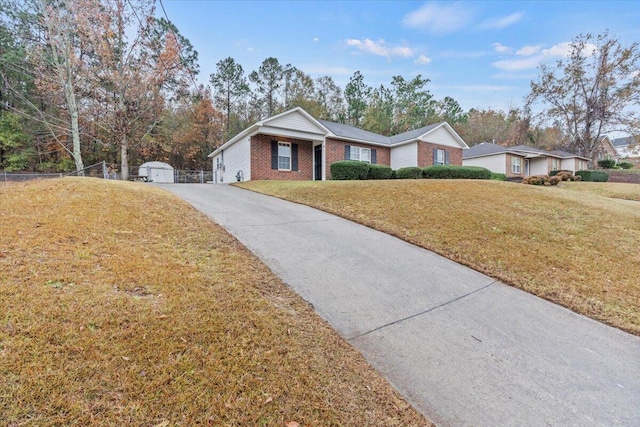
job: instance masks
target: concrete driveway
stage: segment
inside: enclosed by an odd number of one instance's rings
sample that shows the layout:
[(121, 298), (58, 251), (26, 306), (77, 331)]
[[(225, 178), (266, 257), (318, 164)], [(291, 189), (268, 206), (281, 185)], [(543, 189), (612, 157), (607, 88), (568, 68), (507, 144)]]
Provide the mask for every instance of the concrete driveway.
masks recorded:
[(306, 300), (416, 407), (439, 426), (537, 426), (640, 425), (640, 338), (604, 325), (516, 289), (427, 251), (385, 234), (311, 208), (225, 185), (178, 184), (161, 186), (187, 201), (221, 225), (252, 251), (294, 290)]

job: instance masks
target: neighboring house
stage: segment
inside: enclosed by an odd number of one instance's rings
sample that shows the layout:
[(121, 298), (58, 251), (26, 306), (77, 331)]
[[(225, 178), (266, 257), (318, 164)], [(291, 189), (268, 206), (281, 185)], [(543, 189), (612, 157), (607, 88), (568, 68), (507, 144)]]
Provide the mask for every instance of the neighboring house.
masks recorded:
[(551, 152), (523, 145), (512, 147), (506, 147), (491, 143), (485, 142), (473, 146), (464, 152), (463, 159), (463, 166), (479, 166), (484, 167), (495, 173), (506, 174), (508, 178), (524, 177), (534, 175), (545, 175), (554, 170), (569, 170), (574, 172), (587, 169), (589, 158), (558, 150)]
[(631, 136), (626, 137), (618, 138), (610, 140), (615, 149), (619, 158), (633, 158), (640, 157), (640, 138)]
[(375, 164), (387, 165), (395, 169), (411, 166), (425, 167), (436, 164), (447, 164), (462, 165), (462, 151), (469, 147), (447, 122), (443, 122), (389, 137), (377, 134), (344, 124), (315, 119), (302, 108), (298, 107), (258, 122), (241, 132), (209, 155), (212, 159), (214, 172), (214, 182), (219, 183), (253, 180), (331, 180), (330, 163), (341, 160), (355, 160)]
[(611, 139), (607, 136), (602, 136), (600, 140), (600, 144), (596, 147), (593, 153), (592, 163), (594, 168), (598, 166), (598, 161), (601, 160), (609, 159), (618, 161), (619, 157), (618, 152), (613, 144)]

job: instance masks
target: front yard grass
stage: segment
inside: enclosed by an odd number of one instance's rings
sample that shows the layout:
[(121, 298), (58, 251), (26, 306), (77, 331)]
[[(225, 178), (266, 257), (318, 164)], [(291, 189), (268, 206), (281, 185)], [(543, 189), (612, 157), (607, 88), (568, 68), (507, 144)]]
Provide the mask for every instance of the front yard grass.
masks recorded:
[(633, 184), (563, 183), (557, 187), (538, 187), (493, 181), (447, 180), (391, 180), (375, 181), (280, 182), (274, 181), (254, 181), (243, 183), (238, 186), (318, 208), (385, 232), (459, 262), (509, 284), (636, 335), (640, 335), (640, 204), (632, 200), (640, 200), (640, 186)]
[(161, 189), (142, 184), (115, 182), (85, 178), (63, 179), (0, 185), (0, 426), (192, 426), (196, 425), (233, 426), (332, 426), (425, 425), (429, 424), (366, 363), (365, 359), (313, 312), (312, 308), (289, 289), (230, 235), (185, 203)]

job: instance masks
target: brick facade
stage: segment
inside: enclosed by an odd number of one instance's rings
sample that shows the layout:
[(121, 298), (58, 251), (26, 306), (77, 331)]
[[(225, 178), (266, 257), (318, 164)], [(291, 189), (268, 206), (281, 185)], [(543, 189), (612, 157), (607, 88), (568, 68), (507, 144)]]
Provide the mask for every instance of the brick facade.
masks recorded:
[(376, 150), (376, 163), (389, 166), (390, 164), (390, 148), (357, 143), (330, 138), (326, 138), (326, 175), (327, 179), (331, 179), (330, 164), (337, 161), (345, 160), (345, 146), (348, 145), (354, 147), (368, 148)]
[[(250, 144), (251, 168), (251, 180), (313, 180), (314, 150), (312, 141), (258, 134), (251, 137)], [(390, 166), (390, 156), (391, 148), (347, 141), (331, 138), (326, 138), (325, 151), (325, 157), (326, 179), (331, 179), (330, 164), (345, 159), (345, 146), (376, 149), (376, 163), (378, 164)], [(283, 171), (271, 169), (271, 141), (288, 142), (298, 144), (298, 171)], [(438, 148), (449, 152), (449, 165), (462, 165), (462, 149), (425, 142), (418, 142), (418, 166), (422, 168), (433, 165), (433, 149)]]
[[(251, 165), (251, 180), (313, 180), (313, 145), (312, 141), (258, 134), (251, 137), (250, 145)], [(298, 144), (298, 171), (285, 171), (275, 170), (271, 168), (271, 141), (276, 141), (293, 143)]]
[[(506, 176), (509, 178), (525, 177), (526, 174), (525, 161), (524, 157), (507, 154), (506, 157)], [(520, 158), (520, 173), (513, 173), (513, 158)]]
[(434, 149), (441, 149), (449, 152), (449, 164), (462, 166), (462, 156), (463, 158), (462, 148), (456, 148), (422, 141), (418, 141), (418, 162), (417, 166), (421, 168), (434, 165), (433, 152)]

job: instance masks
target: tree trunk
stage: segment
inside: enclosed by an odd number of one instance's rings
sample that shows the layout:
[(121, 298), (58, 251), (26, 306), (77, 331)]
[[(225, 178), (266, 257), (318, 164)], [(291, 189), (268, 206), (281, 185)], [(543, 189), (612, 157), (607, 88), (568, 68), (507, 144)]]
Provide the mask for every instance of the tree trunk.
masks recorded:
[(74, 159), (77, 173), (80, 175), (84, 176), (84, 167), (80, 147), (80, 136), (78, 120), (79, 116), (75, 96), (72, 89), (65, 88), (67, 99), (67, 104), (69, 109), (71, 121), (71, 132), (73, 147), (72, 155)]
[(128, 158), (128, 143), (126, 134), (123, 134), (121, 140), (121, 179), (126, 181), (129, 177)]

